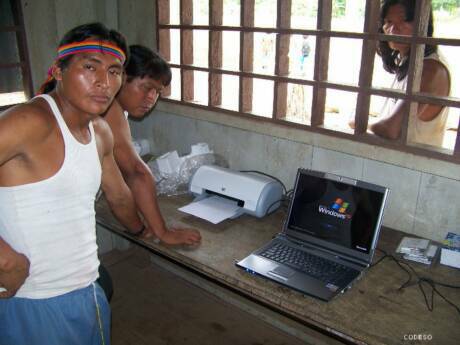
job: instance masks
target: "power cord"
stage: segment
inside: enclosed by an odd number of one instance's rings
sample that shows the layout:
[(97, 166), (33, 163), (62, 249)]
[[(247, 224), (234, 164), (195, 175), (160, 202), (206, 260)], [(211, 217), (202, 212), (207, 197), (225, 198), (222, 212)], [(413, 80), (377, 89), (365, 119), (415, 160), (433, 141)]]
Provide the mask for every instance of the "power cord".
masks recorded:
[[(409, 263), (401, 261), (392, 255), (381, 249), (377, 248), (384, 255), (369, 267), (373, 267), (377, 265), (385, 259), (388, 258), (394, 261), (408, 276), (407, 280), (398, 288), (398, 291), (404, 289), (408, 287), (417, 285), (419, 288), (424, 298), (425, 304), (427, 308), (430, 312), (434, 310), (434, 298), (435, 294), (442, 298), (444, 301), (456, 309), (456, 310), (460, 315), (460, 307), (445, 297), (436, 287), (439, 286), (455, 289), (460, 289), (460, 286), (454, 285), (438, 282), (430, 278), (420, 276)], [(431, 294), (429, 299), (428, 296), (430, 292), (425, 290), (424, 284), (428, 285), (428, 289), (431, 288)], [(414, 282), (412, 282), (414, 276), (418, 279)]]
[(240, 172), (247, 173), (254, 173), (266, 176), (271, 178), (275, 180), (280, 183), (283, 189), (283, 195), (281, 199), (275, 201), (268, 206), (266, 211), (264, 215), (265, 216), (269, 213), (272, 207), (276, 204), (280, 202), (282, 203), (290, 200), (293, 189), (289, 190), (288, 191), (284, 183), (278, 178), (274, 176), (260, 171), (252, 170), (240, 170)]
[(282, 186), (284, 191), (284, 195), (288, 194), (287, 193), (287, 190), (284, 184), (281, 180), (276, 177), (263, 172), (252, 170), (240, 170), (240, 172), (247, 173), (255, 173), (263, 175), (271, 178), (279, 182)]
[[(270, 211), (273, 206), (278, 203), (281, 202), (281, 203), (280, 207), (285, 206), (283, 207), (287, 208), (289, 204), (290, 200), (290, 197), (286, 193), (281, 199), (277, 200), (271, 204), (270, 204), (265, 213), (264, 216), (266, 216)], [(284, 205), (283, 204), (284, 201)]]

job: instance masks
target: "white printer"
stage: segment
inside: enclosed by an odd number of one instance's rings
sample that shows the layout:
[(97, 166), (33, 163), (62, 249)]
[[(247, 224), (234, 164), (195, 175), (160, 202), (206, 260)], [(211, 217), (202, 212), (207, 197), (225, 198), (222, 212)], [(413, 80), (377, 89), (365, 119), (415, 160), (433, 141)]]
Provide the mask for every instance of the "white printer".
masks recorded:
[(217, 195), (237, 202), (241, 209), (233, 218), (239, 217), (243, 212), (260, 218), (277, 209), (283, 196), (283, 186), (277, 181), (269, 177), (255, 173), (241, 172), (229, 169), (211, 165), (202, 165), (195, 173), (192, 177), (189, 186), (190, 192), (195, 196), (197, 201), (210, 196)]

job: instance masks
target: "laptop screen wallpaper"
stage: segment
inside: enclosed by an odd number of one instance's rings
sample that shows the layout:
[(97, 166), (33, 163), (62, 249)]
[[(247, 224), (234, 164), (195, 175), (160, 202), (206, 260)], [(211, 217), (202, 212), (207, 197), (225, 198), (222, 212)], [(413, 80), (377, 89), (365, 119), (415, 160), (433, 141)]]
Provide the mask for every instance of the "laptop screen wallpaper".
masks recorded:
[(288, 223), (288, 228), (359, 252), (364, 253), (369, 253), (384, 196), (382, 193), (339, 182), (305, 174), (300, 174)]

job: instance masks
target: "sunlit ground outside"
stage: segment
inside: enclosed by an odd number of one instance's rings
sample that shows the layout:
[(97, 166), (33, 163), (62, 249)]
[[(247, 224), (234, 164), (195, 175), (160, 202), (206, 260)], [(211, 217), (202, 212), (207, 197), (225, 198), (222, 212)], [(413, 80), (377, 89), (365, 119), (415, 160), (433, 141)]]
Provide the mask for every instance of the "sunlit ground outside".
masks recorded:
[(238, 111), (239, 101), (238, 96), (234, 96), (239, 94), (239, 79), (237, 76), (229, 75), (222, 75), (222, 107), (229, 110)]
[(270, 80), (258, 79), (253, 79), (253, 94), (252, 113), (259, 116), (272, 118), (273, 108), (274, 82)]
[(232, 32), (224, 31), (222, 34), (223, 49), (222, 56), (222, 68), (226, 70), (230, 70), (237, 71), (239, 70), (240, 52), (240, 33), (236, 32)]
[(27, 101), (26, 94), (22, 91), (17, 91), (19, 92), (0, 93), (0, 106), (4, 106), (21, 103)]
[(208, 60), (209, 34), (207, 30), (193, 30), (193, 44), (194, 50), (193, 65), (201, 67), (208, 67)]
[(175, 64), (179, 64), (180, 62), (180, 30), (176, 29), (171, 29), (170, 32), (170, 43), (171, 41), (170, 50), (170, 54), (171, 58), (170, 62)]
[(194, 76), (194, 101), (199, 104), (204, 105), (208, 105), (208, 72), (195, 71), (193, 72)]
[(171, 87), (171, 93), (169, 97), (169, 98), (177, 100), (181, 100), (181, 91), (180, 84), (181, 86), (180, 77), (180, 69), (176, 68), (172, 68), (171, 70), (172, 74)]

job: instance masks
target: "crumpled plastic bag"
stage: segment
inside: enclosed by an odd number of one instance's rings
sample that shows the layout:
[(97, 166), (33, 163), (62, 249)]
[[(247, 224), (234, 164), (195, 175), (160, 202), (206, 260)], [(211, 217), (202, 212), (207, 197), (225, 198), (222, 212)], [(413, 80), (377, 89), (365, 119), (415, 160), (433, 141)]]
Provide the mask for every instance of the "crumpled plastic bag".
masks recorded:
[(222, 156), (210, 152), (210, 153), (197, 154), (189, 157), (184, 157), (179, 169), (161, 169), (164, 171), (160, 171), (158, 164), (158, 159), (148, 162), (148, 164), (155, 178), (157, 195), (165, 195), (169, 196), (185, 194), (188, 193), (189, 185), (191, 178), (198, 168), (204, 165), (216, 165), (224, 167), (228, 167), (228, 164)]

